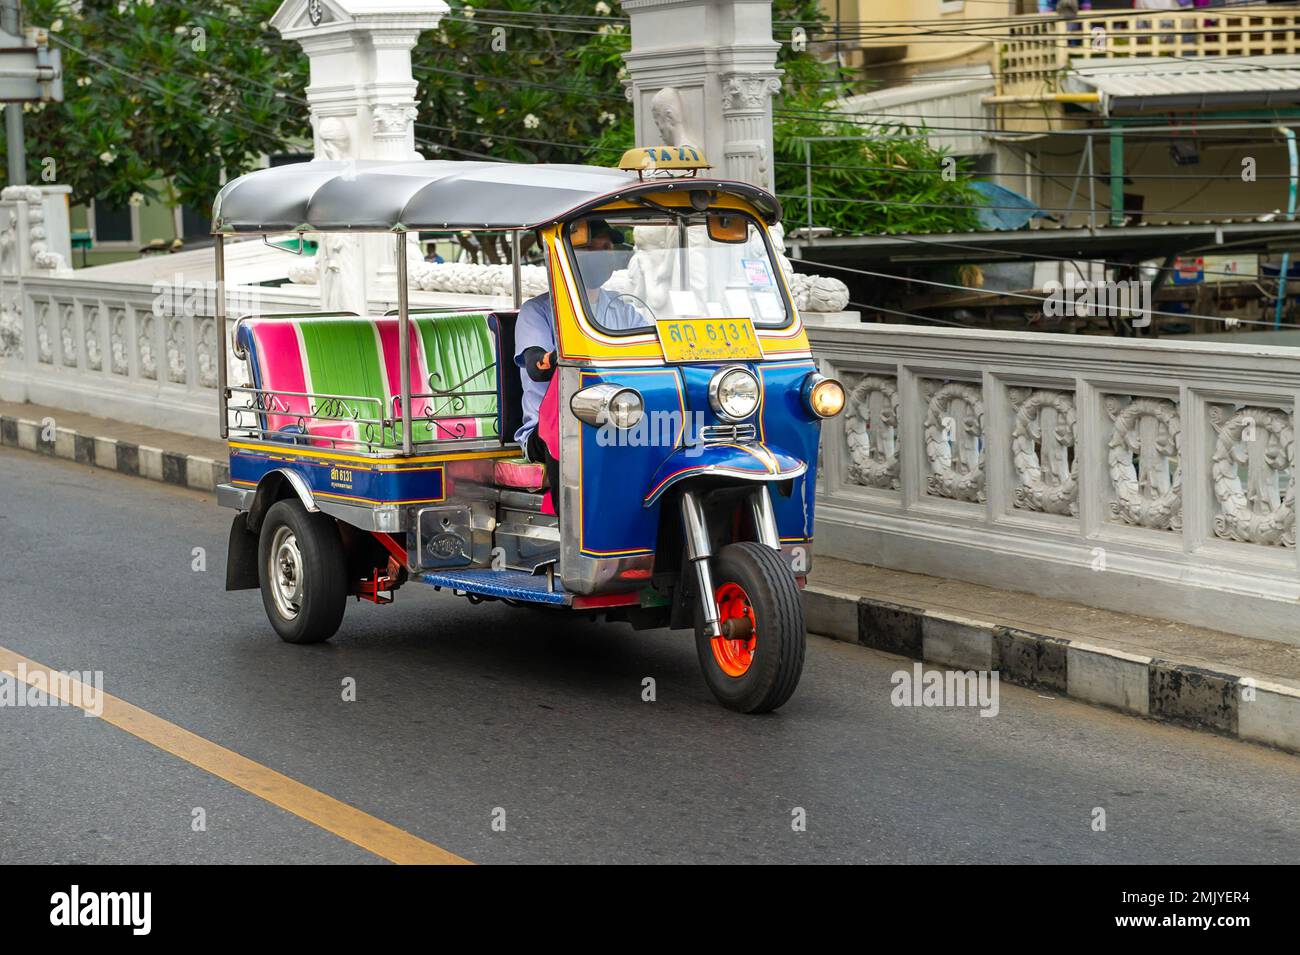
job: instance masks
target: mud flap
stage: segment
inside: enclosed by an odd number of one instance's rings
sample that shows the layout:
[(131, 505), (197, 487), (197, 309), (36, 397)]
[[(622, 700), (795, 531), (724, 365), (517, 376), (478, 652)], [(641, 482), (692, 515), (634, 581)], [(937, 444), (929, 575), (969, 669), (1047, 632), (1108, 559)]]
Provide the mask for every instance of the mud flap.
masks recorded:
[(257, 563), (258, 559), (258, 535), (248, 529), (246, 512), (241, 512), (235, 515), (230, 529), (226, 567), (226, 591), (257, 589), (260, 585)]

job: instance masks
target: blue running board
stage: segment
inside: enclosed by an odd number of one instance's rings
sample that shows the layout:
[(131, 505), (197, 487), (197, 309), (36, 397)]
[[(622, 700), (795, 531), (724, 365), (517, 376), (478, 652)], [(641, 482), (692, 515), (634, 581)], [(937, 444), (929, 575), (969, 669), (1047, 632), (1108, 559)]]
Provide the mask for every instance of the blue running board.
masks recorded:
[(556, 591), (547, 591), (547, 577), (543, 575), (532, 575), (521, 571), (472, 569), (420, 574), (419, 579), (434, 586), (452, 589), (467, 593), (551, 605), (565, 605), (571, 603), (571, 596), (563, 590), (557, 577), (555, 581)]

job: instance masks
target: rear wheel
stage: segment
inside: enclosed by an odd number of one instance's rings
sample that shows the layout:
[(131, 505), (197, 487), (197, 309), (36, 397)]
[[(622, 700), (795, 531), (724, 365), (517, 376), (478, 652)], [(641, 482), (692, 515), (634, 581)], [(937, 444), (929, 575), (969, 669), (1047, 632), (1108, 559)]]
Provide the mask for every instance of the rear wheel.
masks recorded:
[(307, 644), (325, 641), (337, 631), (343, 618), (349, 588), (346, 556), (336, 521), (324, 514), (308, 512), (297, 499), (285, 499), (274, 504), (264, 517), (259, 536), (259, 580), (265, 610), (272, 625), (281, 638), (290, 643)]
[(725, 545), (711, 562), (723, 636), (710, 639), (700, 621), (696, 628), (697, 651), (707, 685), (721, 703), (728, 708), (747, 713), (770, 712), (785, 703), (793, 693), (801, 675), (805, 649), (804, 618), (799, 590), (794, 578), (778, 552), (759, 543), (746, 541)]

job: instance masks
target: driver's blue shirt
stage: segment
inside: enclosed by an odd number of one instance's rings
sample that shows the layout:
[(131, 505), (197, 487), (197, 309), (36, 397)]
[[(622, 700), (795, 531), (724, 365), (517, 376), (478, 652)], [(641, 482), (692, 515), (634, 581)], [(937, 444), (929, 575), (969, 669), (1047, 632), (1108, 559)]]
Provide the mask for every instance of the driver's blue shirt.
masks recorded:
[[(522, 405), (523, 422), (515, 434), (515, 440), (526, 453), (528, 438), (537, 426), (539, 409), (549, 384), (547, 381), (534, 381), (524, 367), (523, 354), (529, 347), (537, 347), (546, 352), (555, 351), (554, 315), (550, 292), (528, 300), (521, 305), (516, 325), (514, 361), (519, 368), (523, 391)], [(599, 325), (607, 329), (616, 330), (650, 326), (650, 321), (628, 301), (609, 291), (601, 289), (592, 311)]]

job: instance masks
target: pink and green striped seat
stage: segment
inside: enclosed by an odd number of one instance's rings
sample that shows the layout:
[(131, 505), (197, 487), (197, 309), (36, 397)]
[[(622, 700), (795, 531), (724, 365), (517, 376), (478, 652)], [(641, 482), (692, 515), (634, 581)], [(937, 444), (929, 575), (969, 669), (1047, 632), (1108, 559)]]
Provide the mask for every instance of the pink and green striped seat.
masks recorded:
[[(267, 404), (261, 417), (263, 430), (326, 446), (334, 440), (355, 441), (391, 447), (401, 444), (401, 426), (383, 428), (358, 421), (323, 421), (307, 417), (313, 402), (306, 394), (341, 397), (341, 407), (327, 407), (329, 415), (374, 419), (394, 416), (395, 397), (400, 395), (400, 358), (398, 320), (394, 317), (304, 317), (248, 319), (239, 326), (238, 343), (247, 355), (254, 387), (276, 394), (275, 404)], [(463, 437), (496, 436), (498, 425), (494, 339), (485, 314), (413, 316), (410, 361), (412, 394), (430, 393), (430, 374), (437, 390), (486, 391), (490, 394), (452, 398), (412, 399), (413, 437), (416, 442)], [(485, 368), (489, 369), (458, 388), (462, 381)], [(426, 410), (441, 416), (436, 422), (425, 417)]]

